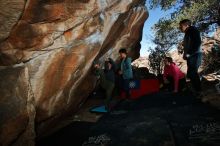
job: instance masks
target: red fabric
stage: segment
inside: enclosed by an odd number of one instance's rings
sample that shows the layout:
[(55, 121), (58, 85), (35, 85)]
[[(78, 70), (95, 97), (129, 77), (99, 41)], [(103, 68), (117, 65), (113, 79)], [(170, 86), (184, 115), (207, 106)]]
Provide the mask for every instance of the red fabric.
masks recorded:
[(179, 80), (184, 78), (185, 76), (185, 75), (178, 67), (175, 63), (171, 63), (170, 65), (166, 65), (164, 68), (164, 72), (163, 77), (164, 79), (169, 76), (173, 77), (174, 81), (174, 89), (177, 91), (178, 90)]
[[(131, 99), (136, 99), (142, 96), (149, 94), (154, 93), (159, 91), (159, 81), (156, 79), (143, 79), (141, 80), (140, 81), (140, 88), (138, 89), (133, 89), (129, 90), (131, 91)], [(121, 93), (121, 98), (126, 98), (125, 93), (123, 90)]]

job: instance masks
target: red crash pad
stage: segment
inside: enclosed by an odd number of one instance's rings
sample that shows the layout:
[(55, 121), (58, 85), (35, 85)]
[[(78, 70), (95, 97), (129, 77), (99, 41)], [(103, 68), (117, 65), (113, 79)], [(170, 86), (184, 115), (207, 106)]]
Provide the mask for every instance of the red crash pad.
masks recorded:
[[(138, 88), (130, 89), (131, 93), (131, 97), (129, 98), (133, 99), (136, 99), (142, 96), (149, 94), (154, 93), (159, 91), (159, 81), (156, 79), (141, 79), (140, 81), (139, 79), (140, 85)], [(121, 96), (119, 97), (123, 98), (127, 97), (125, 96), (125, 92), (123, 91), (121, 91)]]

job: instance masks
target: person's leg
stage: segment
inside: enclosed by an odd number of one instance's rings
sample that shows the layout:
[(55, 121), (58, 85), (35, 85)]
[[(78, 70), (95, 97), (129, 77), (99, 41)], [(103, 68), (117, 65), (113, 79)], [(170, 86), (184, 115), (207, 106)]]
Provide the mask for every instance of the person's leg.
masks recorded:
[(110, 102), (112, 98), (112, 94), (115, 86), (114, 87), (114, 83), (110, 82), (109, 81), (106, 90), (105, 88), (106, 93), (105, 106), (107, 110), (110, 110)]
[(100, 82), (101, 87), (104, 89), (105, 89), (106, 85), (106, 81), (107, 81), (105, 77), (105, 75), (103, 70), (99, 70)]
[(168, 75), (167, 79), (169, 82), (167, 85), (168, 91), (172, 92), (173, 90), (174, 92), (174, 81), (173, 77), (169, 76)]
[(121, 75), (117, 75), (119, 76), (116, 76), (115, 87), (117, 96), (120, 96), (121, 95), (121, 91), (123, 91), (123, 79)]
[(128, 79), (123, 79), (123, 88), (126, 94), (126, 98), (130, 99), (129, 98), (131, 97), (130, 93), (130, 89), (129, 86), (130, 80)]
[(193, 56), (187, 59), (187, 75), (191, 82), (193, 88), (196, 92), (200, 92), (201, 90), (201, 84), (200, 77), (198, 73), (198, 69), (201, 64), (201, 57), (202, 57), (200, 53), (198, 54)]
[(186, 80), (187, 79), (183, 78), (179, 80), (179, 85), (178, 92), (179, 92), (183, 91), (186, 87)]
[(109, 106), (112, 95), (112, 94), (114, 87), (114, 83), (106, 79), (103, 71), (101, 72), (100, 73), (100, 83), (101, 87), (105, 90), (105, 99), (104, 104), (106, 108), (106, 110), (109, 110)]

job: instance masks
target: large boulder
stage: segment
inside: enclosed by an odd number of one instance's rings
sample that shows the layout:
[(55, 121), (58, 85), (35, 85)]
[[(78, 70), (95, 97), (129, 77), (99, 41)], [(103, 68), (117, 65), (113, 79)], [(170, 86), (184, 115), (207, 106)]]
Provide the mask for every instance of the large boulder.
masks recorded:
[(49, 133), (58, 126), (61, 121), (70, 114), (74, 114), (80, 107), (93, 89), (96, 83), (96, 79), (91, 73), (91, 68), (94, 60), (102, 60), (106, 57), (111, 57), (116, 60), (118, 57), (118, 50), (122, 47), (129, 49), (129, 54), (134, 59), (139, 56), (140, 42), (142, 33), (143, 25), (148, 16), (147, 10), (144, 5), (145, 0), (48, 0), (44, 1), (34, 0), (13, 0), (9, 1), (0, 1), (0, 66), (1, 64), (0, 75), (1, 94), (0, 101), (1, 120), (0, 129), (0, 145), (21, 145), (32, 142), (35, 137), (35, 128), (37, 131), (37, 136), (40, 137)]
[(0, 143), (1, 146), (10, 145), (20, 145), (24, 144), (29, 145), (33, 145), (35, 136), (35, 114), (36, 114), (34, 102), (34, 97), (29, 80), (28, 68), (23, 66), (19, 66), (11, 68), (13, 67), (2, 68), (0, 72), (0, 91), (1, 95), (0, 100)]

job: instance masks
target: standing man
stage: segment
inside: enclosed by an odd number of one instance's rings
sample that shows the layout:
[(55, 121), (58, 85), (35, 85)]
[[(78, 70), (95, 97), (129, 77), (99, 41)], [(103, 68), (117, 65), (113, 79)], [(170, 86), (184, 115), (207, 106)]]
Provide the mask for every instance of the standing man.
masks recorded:
[(180, 29), (183, 33), (185, 33), (183, 44), (184, 50), (183, 59), (187, 61), (187, 77), (190, 79), (191, 83), (196, 95), (199, 95), (201, 91), (201, 83), (200, 78), (198, 73), (198, 69), (201, 64), (202, 59), (201, 44), (201, 38), (200, 33), (196, 27), (192, 26), (191, 25), (191, 21), (187, 19), (183, 19), (185, 20), (180, 21), (179, 25)]
[(126, 98), (130, 98), (131, 94), (130, 96), (129, 82), (133, 77), (133, 75), (131, 63), (131, 58), (127, 56), (127, 52), (126, 49), (123, 48), (119, 50), (120, 59), (121, 59), (120, 65), (119, 68), (119, 72), (118, 72), (121, 77), (121, 84), (123, 85), (121, 85), (126, 94)]

